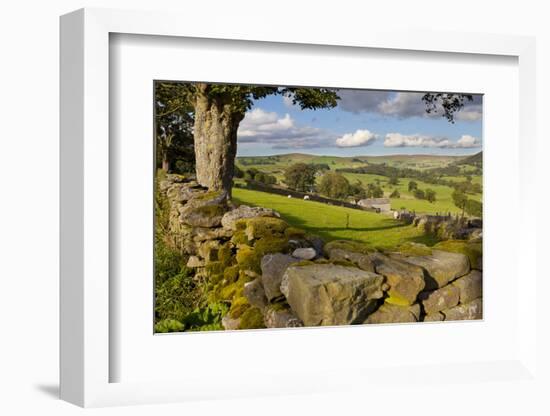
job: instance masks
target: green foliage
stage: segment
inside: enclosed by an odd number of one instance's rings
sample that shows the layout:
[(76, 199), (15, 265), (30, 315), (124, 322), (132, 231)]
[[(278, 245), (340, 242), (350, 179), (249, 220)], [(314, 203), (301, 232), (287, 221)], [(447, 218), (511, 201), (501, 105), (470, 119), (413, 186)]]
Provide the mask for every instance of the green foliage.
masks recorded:
[(195, 159), (192, 127), (194, 122), (192, 114), (192, 106), (188, 99), (187, 89), (185, 85), (181, 83), (159, 81), (154, 83), (155, 97), (155, 116), (156, 156), (157, 167), (170, 170), (174, 170), (178, 173), (193, 171)]
[(284, 183), (291, 189), (302, 192), (309, 192), (313, 190), (315, 182), (315, 175), (316, 171), (315, 168), (310, 165), (303, 163), (297, 163), (287, 168), (284, 173)]
[(452, 194), (452, 199), (454, 204), (460, 209), (464, 212), (465, 206), (468, 199), (464, 192), (457, 190), (455, 190)]
[(468, 199), (465, 204), (464, 209), (465, 211), (468, 215), (480, 218), (483, 216), (483, 206), (481, 202), (476, 200)]
[(154, 332), (157, 333), (182, 332), (184, 328), (184, 324), (174, 319), (165, 319), (155, 324), (154, 328)]
[(318, 187), (318, 191), (322, 194), (329, 197), (329, 198), (342, 199), (346, 198), (349, 194), (349, 189), (350, 185), (348, 181), (342, 174), (334, 172), (326, 172), (322, 177), (320, 183)]
[(413, 194), (415, 198), (420, 199), (426, 199), (426, 195), (424, 191), (420, 189), (415, 189)]
[(157, 239), (155, 246), (155, 254), (154, 258), (155, 262), (155, 282), (157, 285), (161, 284), (169, 279), (182, 273), (186, 273), (185, 265), (187, 261), (187, 258), (178, 252), (168, 247), (162, 240)]
[(169, 278), (156, 286), (155, 301), (155, 313), (158, 320), (173, 319), (180, 321), (196, 306), (200, 299), (200, 297), (192, 277), (186, 268), (179, 273)]
[(454, 123), (454, 115), (463, 108), (466, 101), (473, 101), (473, 95), (469, 94), (449, 93), (426, 93), (422, 98), (426, 106), (426, 111), (428, 114), (433, 113), (439, 113), (451, 123)]
[(398, 177), (396, 176), (391, 176), (389, 180), (389, 184), (392, 185), (398, 185), (399, 183)]
[(398, 189), (396, 189), (390, 194), (390, 198), (400, 198), (400, 193)]
[(425, 190), (425, 199), (432, 203), (436, 201), (436, 192), (429, 188)]
[(213, 303), (201, 308), (197, 308), (183, 319), (183, 323), (186, 331), (196, 331), (219, 330), (223, 330), (223, 326), (221, 324), (222, 317), (227, 314), (229, 308), (227, 304), (223, 303)]
[(349, 185), (349, 192), (350, 196), (351, 196), (358, 199), (362, 199), (367, 198), (367, 194), (360, 181), (356, 181), (356, 182)]
[(408, 186), (408, 191), (411, 192), (419, 188), (417, 182), (413, 181), (409, 181)]
[(379, 198), (383, 197), (384, 193), (382, 189), (379, 185), (371, 183), (367, 185), (366, 194), (367, 198)]

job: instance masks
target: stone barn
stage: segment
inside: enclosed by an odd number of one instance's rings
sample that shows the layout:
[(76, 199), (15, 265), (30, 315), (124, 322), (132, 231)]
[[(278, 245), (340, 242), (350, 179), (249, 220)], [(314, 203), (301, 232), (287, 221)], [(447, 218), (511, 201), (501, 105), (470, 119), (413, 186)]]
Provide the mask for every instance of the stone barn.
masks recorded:
[(382, 212), (389, 212), (391, 209), (391, 202), (389, 198), (369, 198), (358, 201), (357, 205), (366, 208), (376, 209)]

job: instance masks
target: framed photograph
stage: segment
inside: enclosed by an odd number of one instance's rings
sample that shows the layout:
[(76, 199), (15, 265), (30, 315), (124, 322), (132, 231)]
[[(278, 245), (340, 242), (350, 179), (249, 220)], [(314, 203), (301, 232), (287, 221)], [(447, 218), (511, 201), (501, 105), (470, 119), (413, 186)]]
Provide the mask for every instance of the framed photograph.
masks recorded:
[[(61, 398), (84, 407), (250, 396), (367, 390), (378, 397), (389, 396), (387, 385), (404, 392), (434, 384), (458, 383), (463, 391), (483, 385), (488, 397), (498, 397), (498, 382), (538, 388), (536, 352), (536, 262), (528, 241), (535, 241), (535, 215), (531, 215), (534, 125), (534, 39), (511, 36), (366, 30), (360, 39), (343, 32), (327, 39), (321, 30), (280, 32), (268, 25), (245, 36), (233, 34), (229, 25), (206, 30), (173, 14), (86, 9), (61, 17)], [(519, 219), (520, 227), (508, 227), (510, 215)], [(450, 392), (441, 392), (435, 400), (444, 403)]]

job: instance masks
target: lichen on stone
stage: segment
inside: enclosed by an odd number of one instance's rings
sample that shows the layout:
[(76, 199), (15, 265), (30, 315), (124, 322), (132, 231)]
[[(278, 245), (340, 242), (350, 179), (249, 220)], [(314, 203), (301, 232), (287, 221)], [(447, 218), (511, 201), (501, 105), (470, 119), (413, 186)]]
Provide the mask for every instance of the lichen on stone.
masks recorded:
[(256, 329), (265, 328), (264, 318), (262, 312), (259, 308), (255, 307), (250, 307), (244, 311), (244, 313), (240, 316), (240, 320), (239, 329)]
[(367, 254), (371, 250), (366, 244), (362, 244), (357, 242), (345, 240), (335, 240), (329, 242), (325, 244), (324, 249), (325, 252), (330, 253), (331, 250), (337, 249), (350, 251), (360, 253)]
[(470, 267), (473, 269), (482, 270), (482, 242), (470, 242), (463, 240), (449, 240), (440, 242), (433, 246), (433, 249), (463, 254), (467, 256), (470, 262)]
[(426, 256), (432, 254), (432, 249), (424, 244), (415, 243), (411, 242), (407, 242), (399, 246), (397, 251), (402, 254), (406, 255), (421, 256)]

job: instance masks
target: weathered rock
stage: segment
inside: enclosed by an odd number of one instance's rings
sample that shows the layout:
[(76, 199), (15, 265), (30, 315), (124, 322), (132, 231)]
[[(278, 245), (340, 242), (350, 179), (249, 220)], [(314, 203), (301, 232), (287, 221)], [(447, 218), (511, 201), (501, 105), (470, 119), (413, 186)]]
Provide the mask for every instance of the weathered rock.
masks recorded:
[(483, 234), (482, 229), (475, 229), (470, 233), (469, 237), (469, 241), (472, 242), (481, 242), (483, 237)]
[(218, 253), (221, 247), (221, 243), (217, 240), (211, 240), (201, 243), (198, 247), (198, 255), (203, 258), (207, 262), (218, 261)]
[(445, 321), (460, 320), (471, 320), (482, 319), (482, 298), (479, 298), (465, 304), (461, 304), (450, 309), (442, 311), (442, 312), (445, 317)]
[(363, 323), (368, 315), (377, 306), (377, 300), (383, 297), (381, 287), (384, 278), (377, 274), (352, 267), (348, 267), (331, 264), (313, 264), (301, 266), (292, 265), (288, 267), (282, 278), (281, 290), (286, 297), (291, 308), (306, 326), (331, 325), (338, 325)]
[(218, 227), (216, 228), (211, 228), (195, 227), (192, 232), (193, 236), (193, 240), (197, 242), (201, 242), (209, 240), (224, 239), (230, 238), (232, 236), (232, 232), (223, 228)]
[(314, 235), (306, 235), (305, 238), (309, 245), (314, 248), (316, 252), (320, 255), (323, 255), (323, 251), (324, 252), (323, 248), (325, 244), (323, 240), (319, 237)]
[(425, 289), (430, 290), (443, 287), (453, 280), (466, 274), (470, 271), (470, 265), (468, 257), (464, 254), (448, 252), (439, 250), (432, 250), (432, 254), (424, 256), (405, 256), (394, 252), (390, 256), (421, 267), (429, 274), (425, 278), (426, 285)]
[(190, 256), (187, 263), (187, 267), (192, 268), (196, 268), (203, 267), (205, 266), (205, 262), (198, 257), (196, 256)]
[[(239, 221), (246, 221), (246, 226), (244, 231), (249, 241), (266, 237), (283, 237), (285, 229), (288, 228), (288, 224), (282, 219), (274, 217), (255, 217)], [(237, 222), (237, 224), (241, 224), (241, 222)]]
[(267, 300), (263, 286), (259, 279), (252, 280), (254, 281), (244, 283), (243, 294), (248, 300), (250, 304), (259, 308), (262, 309), (267, 305)]
[(425, 315), (423, 321), (428, 322), (440, 321), (444, 321), (445, 319), (444, 315), (440, 312), (435, 312), (437, 313), (429, 314)]
[(470, 267), (473, 269), (482, 270), (482, 243), (480, 242), (460, 240), (447, 240), (436, 244), (433, 248), (439, 250), (463, 254), (467, 256), (470, 262)]
[(225, 330), (234, 330), (239, 329), (240, 323), (240, 318), (232, 318), (228, 315), (222, 317), (221, 323)]
[(221, 226), (221, 220), (228, 208), (227, 205), (227, 193), (224, 191), (216, 191), (214, 192), (202, 192), (198, 195), (196, 195), (189, 199), (180, 212), (180, 220), (186, 224), (196, 227), (204, 227), (209, 228)]
[(375, 272), (374, 264), (368, 254), (351, 251), (339, 248), (333, 248), (329, 250), (329, 256), (330, 260), (335, 261), (341, 261), (350, 262), (354, 264), (361, 269), (366, 271)]
[(452, 282), (452, 285), (456, 286), (459, 290), (460, 298), (460, 303), (467, 303), (478, 298), (482, 297), (482, 274), (477, 270), (472, 270), (470, 273)]
[(264, 318), (265, 324), (267, 328), (281, 328), (302, 327), (304, 323), (294, 314), (290, 308), (286, 307), (280, 307), (277, 305), (273, 305), (266, 308), (264, 314)]
[(275, 217), (279, 218), (281, 216), (275, 211), (267, 208), (257, 207), (253, 207), (242, 205), (237, 208), (224, 214), (221, 221), (221, 225), (226, 229), (234, 231), (237, 229), (236, 224), (239, 220), (248, 218), (257, 217)]
[(423, 306), (426, 314), (432, 314), (456, 306), (459, 302), (460, 290), (455, 286), (451, 284), (431, 292), (424, 292), (419, 297), (422, 301)]
[(180, 216), (180, 220), (186, 224), (196, 227), (218, 227), (221, 223), (221, 219), (226, 209), (221, 205), (205, 205), (196, 207), (186, 206)]
[(385, 302), (380, 308), (368, 316), (366, 323), (371, 324), (394, 323), (416, 322), (419, 320), (420, 312), (420, 305), (416, 304), (409, 306), (401, 306), (392, 304)]
[(280, 253), (273, 254), (269, 254), (263, 257), (261, 261), (261, 266), (262, 274), (261, 279), (265, 292), (266, 297), (270, 301), (282, 296), (280, 288), (283, 275), (287, 268), (290, 264), (298, 262), (299, 260), (292, 257), (292, 256)]
[(299, 259), (306, 260), (310, 260), (314, 259), (317, 255), (317, 254), (314, 248), (298, 248), (293, 251), (292, 256)]
[(425, 287), (424, 273), (422, 268), (400, 260), (390, 258), (379, 253), (374, 253), (369, 256), (374, 264), (375, 271), (386, 278), (386, 282), (389, 286), (389, 297), (386, 302), (403, 306), (412, 305), (416, 300), (418, 295)]

